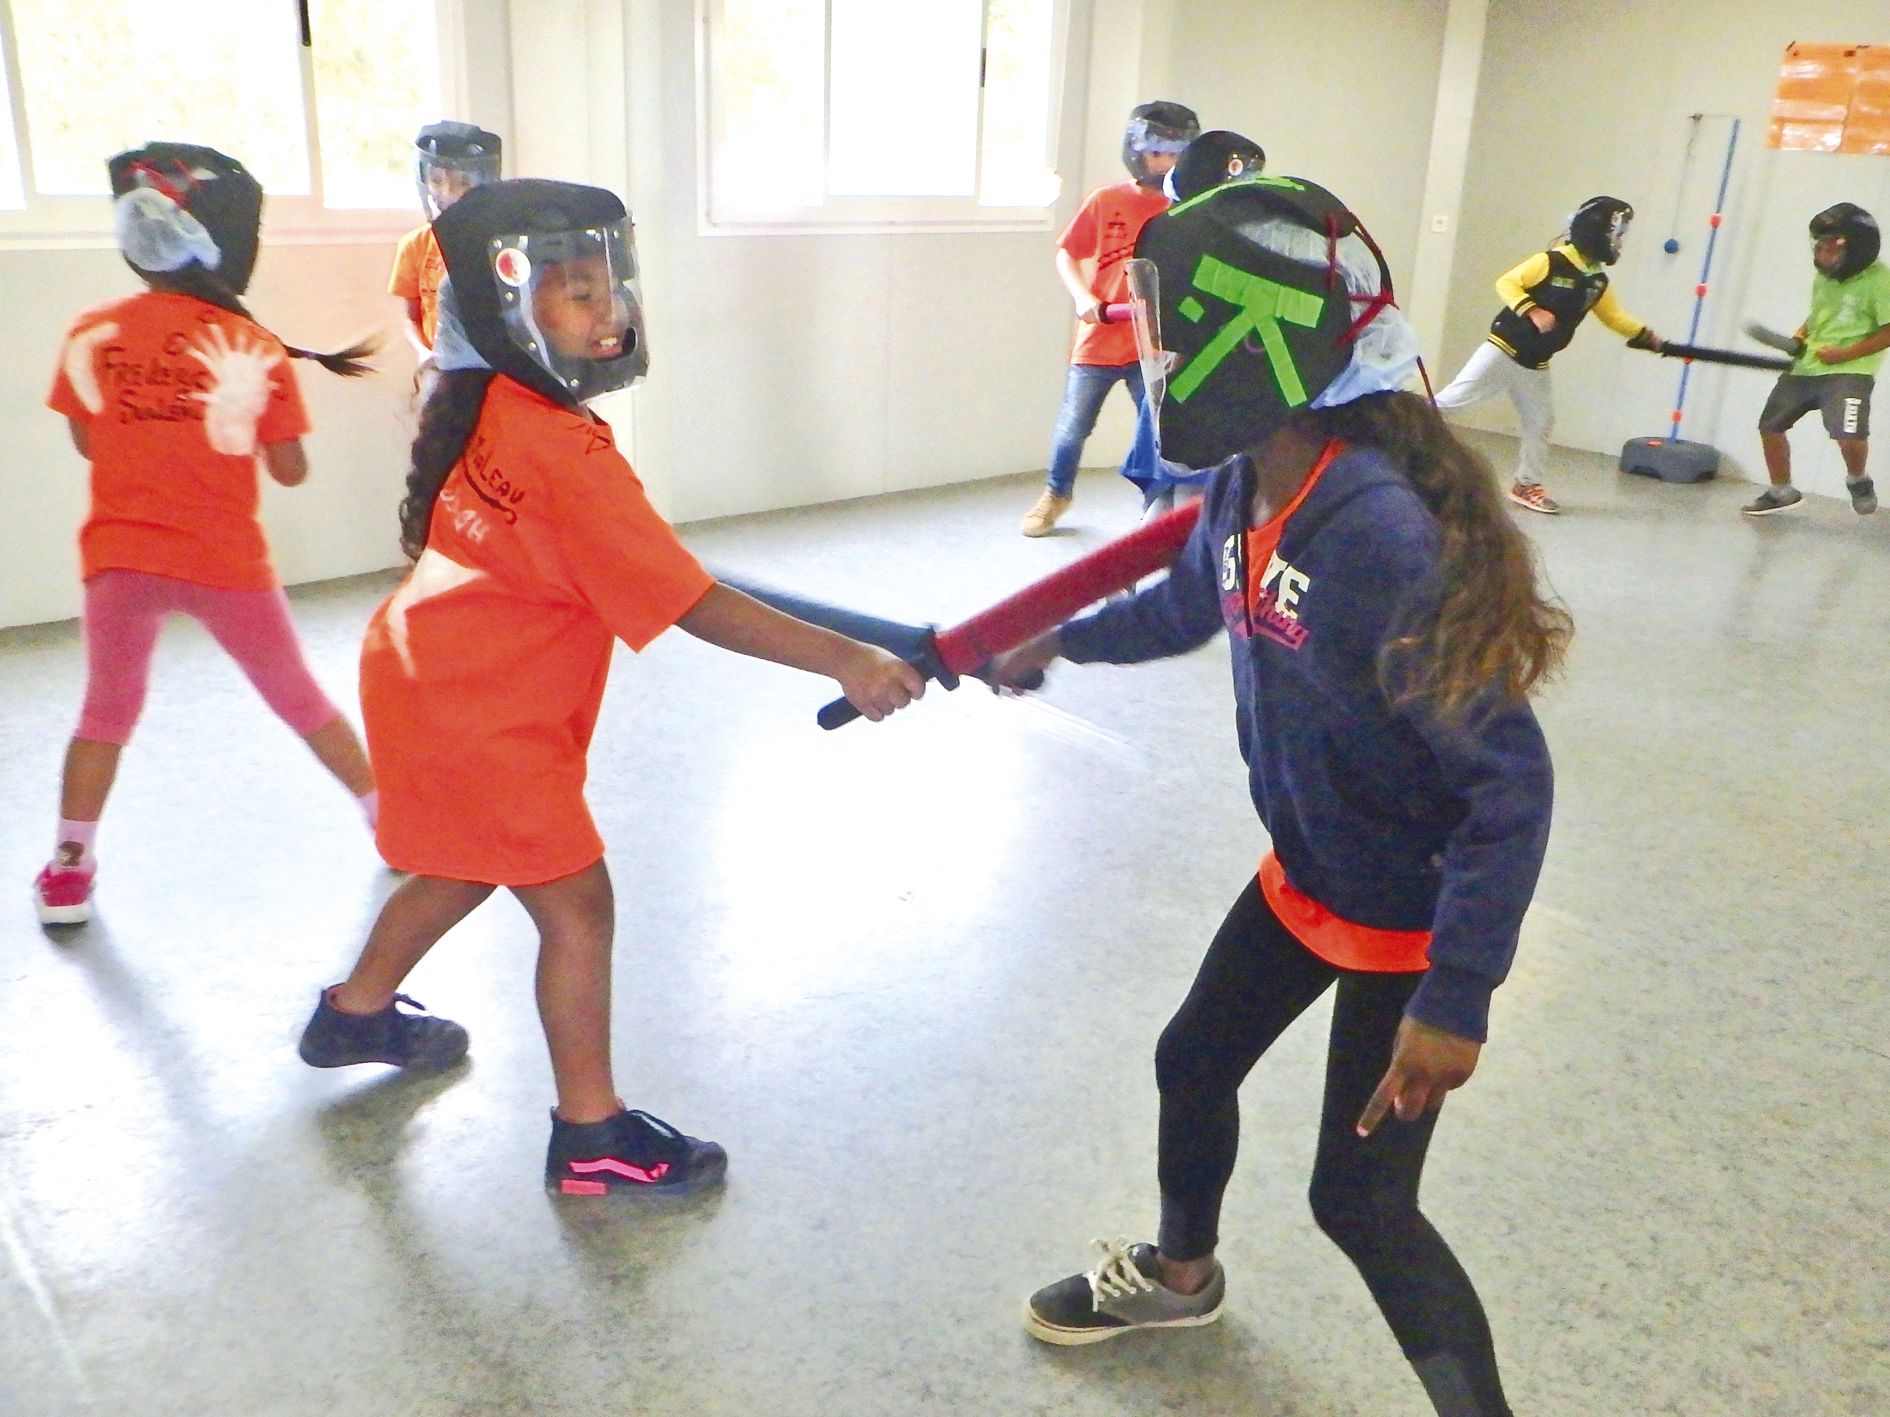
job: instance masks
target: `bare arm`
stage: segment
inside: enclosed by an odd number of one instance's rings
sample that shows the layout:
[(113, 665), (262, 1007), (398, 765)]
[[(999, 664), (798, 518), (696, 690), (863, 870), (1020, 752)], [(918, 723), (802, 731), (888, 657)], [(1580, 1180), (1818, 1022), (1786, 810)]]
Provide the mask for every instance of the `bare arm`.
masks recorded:
[(89, 460), (89, 437), (86, 425), (77, 419), (68, 417), (68, 421), (70, 437), (75, 448), (81, 455)]
[(262, 454), (266, 470), (273, 480), (286, 487), (293, 487), (303, 483), (308, 473), (307, 459), (299, 439), (290, 439), (263, 445)]
[(431, 357), (432, 351), (424, 336), (422, 301), (416, 297), (405, 299), (406, 314), (405, 333), (418, 358), (423, 361)]
[(876, 722), (924, 694), (924, 679), (918, 672), (893, 655), (780, 613), (718, 582), (676, 623), (692, 636), (723, 649), (834, 678), (846, 696), (863, 715)]
[(1848, 362), (1890, 348), (1890, 324), (1879, 328), (1871, 334), (1849, 345), (1820, 347), (1815, 354), (1822, 363), (1831, 364)]
[(1035, 675), (1040, 675), (1062, 656), (1060, 628), (1040, 634), (1016, 649), (1000, 656), (983, 676), (994, 691), (1024, 692), (1018, 686)]
[(1087, 323), (1097, 323), (1100, 315), (1101, 303), (1084, 282), (1079, 263), (1063, 247), (1058, 247), (1055, 256), (1055, 265), (1058, 276), (1075, 305), (1078, 318)]

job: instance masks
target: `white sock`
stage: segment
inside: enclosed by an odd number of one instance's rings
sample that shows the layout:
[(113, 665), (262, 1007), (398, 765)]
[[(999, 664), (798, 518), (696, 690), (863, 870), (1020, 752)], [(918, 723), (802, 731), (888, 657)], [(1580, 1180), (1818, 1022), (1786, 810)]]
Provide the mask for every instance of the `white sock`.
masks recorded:
[[(96, 869), (97, 861), (93, 848), (99, 824), (97, 820), (83, 821), (60, 819), (53, 862), (67, 869), (74, 869), (89, 873)], [(68, 860), (66, 848), (70, 845), (77, 845), (79, 852), (76, 860)]]

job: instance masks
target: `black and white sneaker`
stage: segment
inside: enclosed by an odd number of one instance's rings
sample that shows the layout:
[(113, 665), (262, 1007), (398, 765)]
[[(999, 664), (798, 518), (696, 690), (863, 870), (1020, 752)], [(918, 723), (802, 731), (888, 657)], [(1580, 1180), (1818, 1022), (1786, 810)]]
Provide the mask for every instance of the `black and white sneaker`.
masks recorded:
[(562, 1120), (554, 1111), (546, 1167), (546, 1186), (552, 1193), (570, 1196), (691, 1193), (724, 1180), (728, 1155), (721, 1145), (681, 1133), (669, 1124), (642, 1110), (627, 1110), (598, 1123), (578, 1124)]
[(1854, 511), (1862, 516), (1876, 512), (1878, 504), (1873, 481), (1868, 475), (1854, 479), (1847, 477), (1845, 483)]
[(1191, 1327), (1210, 1324), (1220, 1317), (1225, 1291), (1225, 1272), (1217, 1263), (1209, 1282), (1195, 1294), (1180, 1294), (1162, 1284), (1157, 1249), (1153, 1244), (1095, 1240), (1102, 1259), (1096, 1267), (1039, 1289), (1027, 1302), (1026, 1327), (1032, 1337), (1056, 1345), (1080, 1345), (1098, 1342), (1138, 1329)]
[(1740, 508), (1744, 514), (1750, 516), (1760, 516), (1784, 511), (1800, 504), (1803, 500), (1802, 494), (1790, 483), (1769, 487), (1751, 502)]
[[(395, 994), (395, 1001), (377, 1013), (366, 1015), (351, 1014), (334, 1007), (328, 990), (324, 990), (300, 1041), (299, 1054), (311, 1067), (328, 1068), (379, 1062), (416, 1072), (441, 1071), (463, 1060), (470, 1044), (467, 1032), (460, 1024), (426, 1014), (423, 1005), (403, 994)], [(400, 1012), (402, 1003), (415, 1012)]]

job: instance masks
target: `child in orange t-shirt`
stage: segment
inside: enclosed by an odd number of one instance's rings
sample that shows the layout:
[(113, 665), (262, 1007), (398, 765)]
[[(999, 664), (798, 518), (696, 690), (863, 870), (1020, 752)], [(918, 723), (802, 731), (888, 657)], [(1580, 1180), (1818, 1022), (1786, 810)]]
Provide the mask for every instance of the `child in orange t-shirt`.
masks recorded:
[(1055, 259), (1057, 273), (1075, 305), (1078, 324), (1043, 492), (1021, 521), (1019, 530), (1028, 538), (1047, 535), (1072, 504), (1080, 455), (1110, 388), (1123, 381), (1139, 407), (1144, 395), (1132, 325), (1104, 322), (1105, 307), (1128, 300), (1127, 265), (1143, 225), (1170, 205), (1162, 181), (1201, 126), (1192, 110), (1173, 102), (1157, 101), (1133, 109), (1125, 134), (1121, 156), (1133, 180), (1103, 187), (1091, 192), (1059, 239)]
[(67, 334), (48, 405), (68, 419), (74, 446), (91, 464), (91, 507), (80, 536), (88, 674), (84, 706), (65, 760), (55, 854), (34, 883), (41, 923), (75, 925), (89, 920), (98, 821), (142, 705), (155, 642), (164, 617), (179, 612), (200, 620), (241, 666), (269, 704), (374, 817), (374, 783), (357, 737), (309, 674), (258, 520), (257, 459), (285, 487), (300, 484), (308, 470), (300, 439), (310, 426), (285, 357), (312, 357), (342, 375), (365, 372), (363, 345), (329, 356), (286, 347), (250, 317), (240, 301), (256, 259), (262, 190), (240, 164), (211, 149), (158, 142), (110, 160), (120, 250), (150, 289), (84, 313)]
[(445, 266), (431, 228), (432, 221), (471, 187), (500, 179), (502, 144), (498, 135), (468, 123), (448, 120), (422, 127), (416, 139), (416, 179), (425, 223), (406, 233), (399, 242), (388, 286), (389, 294), (404, 301), (407, 336), (421, 362), (430, 359), (436, 329), (438, 291), (445, 277)]
[(318, 1068), (378, 1061), (421, 1070), (452, 1066), (467, 1052), (467, 1031), (395, 992), (430, 947), (501, 885), (515, 893), (540, 931), (537, 997), (557, 1092), (545, 1178), (554, 1193), (678, 1192), (720, 1180), (726, 1153), (620, 1101), (610, 1059), (611, 883), (583, 792), (586, 759), (616, 638), (639, 650), (672, 624), (721, 647), (830, 676), (867, 716), (877, 720), (923, 693), (919, 674), (895, 657), (777, 613), (716, 582), (680, 544), (585, 401), (634, 381), (648, 366), (625, 210), (610, 192), (558, 182), (508, 180), (472, 190), (435, 223), (448, 270), (436, 348), (440, 376), (424, 407), (400, 523), (414, 570), (372, 619), (362, 656), (362, 698), (370, 750), (383, 790), (378, 842), (389, 864), (412, 874), (388, 900), (346, 982), (324, 991), (301, 1042), (301, 1057)]

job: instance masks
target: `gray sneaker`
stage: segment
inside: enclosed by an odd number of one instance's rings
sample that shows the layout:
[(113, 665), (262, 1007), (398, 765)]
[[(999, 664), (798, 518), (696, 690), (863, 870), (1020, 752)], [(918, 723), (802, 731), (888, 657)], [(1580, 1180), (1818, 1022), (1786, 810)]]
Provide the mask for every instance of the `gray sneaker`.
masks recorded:
[(1218, 1262), (1208, 1283), (1198, 1293), (1182, 1295), (1162, 1285), (1156, 1247), (1152, 1244), (1094, 1240), (1103, 1257), (1096, 1268), (1043, 1287), (1027, 1303), (1026, 1328), (1033, 1338), (1060, 1346), (1096, 1343), (1131, 1330), (1199, 1326), (1214, 1322), (1220, 1316), (1225, 1290), (1225, 1275)]
[(1802, 493), (1788, 483), (1769, 487), (1751, 502), (1742, 507), (1742, 513), (1751, 516), (1766, 515), (1783, 511), (1800, 504), (1803, 500)]
[(1874, 482), (1870, 477), (1865, 476), (1856, 479), (1846, 478), (1846, 488), (1849, 493), (1854, 511), (1861, 515), (1873, 514), (1877, 509), (1878, 503), (1874, 488)]

